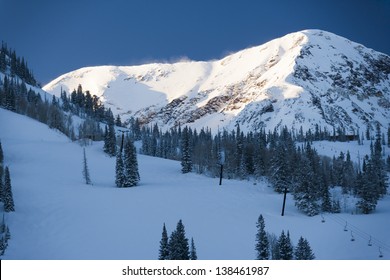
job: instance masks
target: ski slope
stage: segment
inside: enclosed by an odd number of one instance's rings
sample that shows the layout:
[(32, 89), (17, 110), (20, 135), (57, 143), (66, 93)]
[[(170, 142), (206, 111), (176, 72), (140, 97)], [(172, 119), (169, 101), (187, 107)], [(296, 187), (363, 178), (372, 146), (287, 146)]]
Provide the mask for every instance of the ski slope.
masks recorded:
[[(179, 219), (183, 220), (188, 238), (194, 237), (199, 259), (255, 259), (255, 249), (256, 222), (260, 214), (264, 215), (267, 231), (279, 236), (282, 230), (289, 230), (294, 246), (301, 235), (308, 239), (317, 259), (378, 259), (380, 246), (385, 259), (390, 259), (390, 237), (389, 233), (390, 197), (381, 200), (375, 213), (370, 215), (353, 215), (349, 213), (324, 215), (324, 224), (321, 216), (307, 217), (297, 210), (291, 197), (287, 197), (285, 216), (281, 218), (282, 195), (273, 192), (266, 182), (224, 180), (222, 186), (218, 186), (219, 179), (193, 174), (180, 174), (180, 162), (138, 155), (141, 180), (139, 187), (124, 189), (116, 188), (114, 182), (115, 159), (104, 155), (101, 142), (86, 147), (89, 170), (94, 185), (85, 185), (82, 176), (83, 147), (44, 125), (26, 117), (0, 109), (0, 137), (5, 156), (5, 163), (10, 168), (16, 212), (5, 215), (6, 223), (10, 226), (11, 238), (3, 259), (47, 260), (82, 259), (102, 260), (111, 259), (157, 259), (163, 224), (165, 222), (169, 234), (174, 230)], [(372, 246), (367, 246), (369, 235), (373, 241)], [(355, 241), (350, 241), (352, 228)], [(345, 222), (348, 222), (348, 231), (344, 231)]]

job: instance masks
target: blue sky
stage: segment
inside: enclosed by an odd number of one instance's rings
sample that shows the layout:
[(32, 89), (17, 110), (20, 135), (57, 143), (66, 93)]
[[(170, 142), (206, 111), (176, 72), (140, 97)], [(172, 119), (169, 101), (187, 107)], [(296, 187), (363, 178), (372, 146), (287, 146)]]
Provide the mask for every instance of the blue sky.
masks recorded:
[(390, 54), (390, 0), (213, 0), (85, 0), (0, 0), (0, 40), (4, 41), (20, 55), (25, 57), (35, 74), (36, 78), (44, 84), (62, 74), (85, 66), (104, 65), (131, 65), (157, 61), (172, 62), (184, 57), (195, 60), (203, 60), (218, 59), (229, 53), (260, 44), (295, 31), (307, 29), (321, 29), (332, 32), (379, 51)]

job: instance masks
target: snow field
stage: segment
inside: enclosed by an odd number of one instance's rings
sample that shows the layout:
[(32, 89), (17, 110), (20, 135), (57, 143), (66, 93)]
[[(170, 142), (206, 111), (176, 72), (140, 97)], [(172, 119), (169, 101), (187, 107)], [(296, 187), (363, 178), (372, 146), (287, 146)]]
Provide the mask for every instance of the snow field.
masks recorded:
[[(93, 186), (84, 185), (82, 175), (82, 147), (77, 143), (73, 143), (64, 136), (31, 119), (0, 109), (0, 136), (5, 156), (5, 162), (10, 168), (16, 212), (5, 215), (11, 231), (11, 239), (3, 259), (157, 259), (163, 224), (165, 222), (169, 234), (174, 230), (179, 219), (183, 220), (187, 237), (194, 237), (199, 259), (255, 259), (254, 250), (257, 218), (261, 213), (264, 217), (267, 231), (279, 236), (282, 230), (289, 230), (294, 246), (301, 235), (308, 239), (317, 259), (378, 259), (380, 244), (385, 259), (390, 259), (390, 242), (388, 217), (390, 212), (390, 197), (379, 201), (376, 213), (369, 215), (352, 215), (348, 213), (333, 215), (324, 215), (325, 223), (321, 223), (321, 216), (308, 217), (298, 212), (290, 195), (288, 195), (285, 216), (280, 217), (283, 195), (273, 192), (266, 182), (223, 180), (223, 185), (218, 187), (219, 179), (195, 174), (180, 174), (180, 162), (138, 155), (141, 182), (136, 188), (116, 189), (114, 181), (115, 158), (110, 158), (103, 153), (101, 142), (86, 147), (87, 159)], [(344, 232), (344, 221), (348, 221), (348, 230), (352, 229), (356, 240), (352, 242), (350, 231)], [(373, 246), (369, 247), (365, 238), (370, 235), (375, 238)]]

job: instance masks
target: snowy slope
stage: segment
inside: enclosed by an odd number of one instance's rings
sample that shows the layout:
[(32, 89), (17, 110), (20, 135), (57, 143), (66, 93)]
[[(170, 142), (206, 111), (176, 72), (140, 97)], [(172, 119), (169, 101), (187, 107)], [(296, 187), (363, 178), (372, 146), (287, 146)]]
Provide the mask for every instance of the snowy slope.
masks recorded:
[[(200, 259), (255, 259), (254, 248), (257, 218), (262, 213), (266, 223), (266, 230), (279, 236), (282, 230), (289, 230), (295, 244), (301, 235), (308, 239), (318, 259), (377, 259), (381, 245), (385, 260), (390, 258), (390, 242), (388, 218), (390, 214), (390, 196), (380, 201), (376, 213), (369, 215), (352, 215), (348, 213), (325, 216), (326, 223), (321, 223), (321, 216), (307, 217), (298, 212), (290, 196), (288, 196), (285, 217), (280, 216), (282, 195), (274, 193), (266, 182), (257, 182), (225, 180), (222, 187), (218, 187), (218, 180), (194, 174), (181, 174), (179, 162), (138, 155), (142, 183), (136, 188), (122, 189), (114, 188), (114, 159), (106, 156), (102, 151), (102, 142), (86, 147), (88, 162), (93, 186), (83, 185), (82, 172), (82, 147), (69, 141), (66, 137), (29, 118), (0, 109), (0, 137), (5, 155), (5, 163), (10, 167), (16, 212), (6, 215), (6, 221), (10, 228), (12, 237), (3, 259), (157, 259), (163, 223), (165, 222), (169, 233), (173, 231), (179, 219), (183, 220), (188, 238), (194, 237)], [(352, 229), (356, 240), (350, 242), (351, 232), (343, 232), (345, 222), (348, 222), (348, 230)], [(368, 239), (371, 234), (374, 246), (367, 246)]]
[(156, 122), (164, 128), (186, 124), (199, 128), (207, 126), (213, 129), (225, 127), (231, 130), (237, 122), (246, 130), (257, 130), (262, 127), (270, 129), (284, 125), (298, 130), (301, 126), (306, 130), (317, 124), (331, 131), (340, 127), (345, 129), (347, 133), (356, 133), (358, 129), (364, 130), (367, 125), (378, 121), (387, 129), (390, 117), (390, 57), (331, 33), (319, 30), (303, 30), (271, 41), (262, 45), (243, 50), (219, 60), (204, 62), (185, 61), (169, 64), (158, 63), (135, 66), (105, 66), (84, 68), (62, 75), (45, 86), (45, 90), (58, 96), (61, 88), (69, 93), (80, 84), (87, 90), (98, 96), (125, 120), (132, 116), (139, 117), (143, 123)]

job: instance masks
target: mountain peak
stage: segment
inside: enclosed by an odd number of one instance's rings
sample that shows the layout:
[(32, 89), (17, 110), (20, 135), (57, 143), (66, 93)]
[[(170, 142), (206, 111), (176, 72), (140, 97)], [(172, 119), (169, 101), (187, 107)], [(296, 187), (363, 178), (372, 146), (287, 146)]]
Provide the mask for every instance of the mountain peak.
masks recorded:
[(229, 55), (219, 60), (203, 62), (185, 61), (174, 63), (157, 63), (134, 66), (107, 66), (83, 68), (63, 75), (44, 87), (48, 91), (59, 96), (61, 87), (69, 93), (79, 85), (97, 95), (113, 110), (114, 114), (120, 114), (123, 121), (135, 116), (143, 123), (157, 123), (164, 129), (179, 125), (189, 125), (193, 127), (225, 128), (232, 129), (238, 122), (244, 130), (274, 129), (285, 125), (297, 130), (301, 127), (305, 130), (318, 126), (331, 130), (343, 129), (352, 134), (377, 122), (386, 127), (390, 118), (390, 57), (380, 53), (332, 33), (316, 29), (309, 29), (286, 35), (259, 46), (249, 48)]

